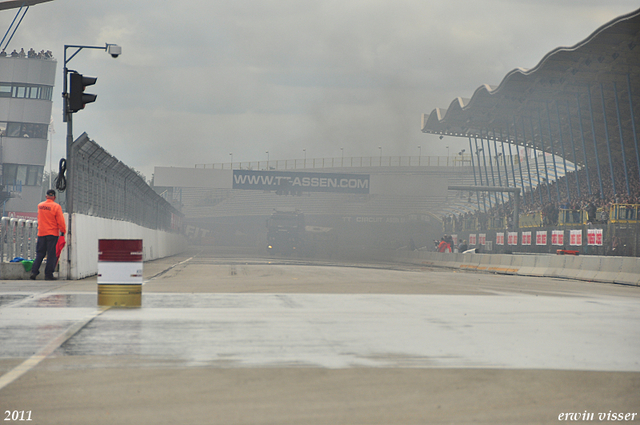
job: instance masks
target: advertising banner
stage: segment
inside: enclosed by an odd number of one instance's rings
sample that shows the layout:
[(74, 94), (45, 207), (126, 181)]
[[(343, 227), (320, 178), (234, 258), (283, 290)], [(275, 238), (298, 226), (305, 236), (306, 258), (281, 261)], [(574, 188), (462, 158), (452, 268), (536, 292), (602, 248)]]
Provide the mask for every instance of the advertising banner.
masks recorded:
[(527, 231), (529, 232), (522, 232), (522, 245), (525, 246), (530, 246), (532, 241), (532, 238), (531, 231)]
[(486, 234), (479, 234), (479, 238), (478, 244), (483, 246), (486, 245)]
[(301, 172), (279, 171), (233, 170), (233, 189), (270, 191), (283, 190), (310, 192), (325, 192), (359, 194), (369, 194), (370, 188), (370, 176), (362, 174), (314, 173)]
[(502, 232), (498, 233), (496, 233), (496, 245), (504, 245), (504, 233)]
[(508, 232), (508, 245), (517, 245), (518, 237), (518, 233), (516, 232)]
[(570, 245), (573, 246), (582, 246), (582, 230), (570, 230)]
[(476, 245), (477, 243), (477, 235), (475, 234), (470, 234), (469, 237), (469, 245)]
[(602, 246), (603, 244), (603, 229), (588, 229), (587, 232), (588, 232), (587, 237), (588, 235), (588, 245), (595, 246)]
[(536, 245), (540, 246), (541, 245), (547, 245), (547, 231), (536, 231)]
[(559, 246), (564, 245), (564, 231), (560, 230), (553, 230), (552, 233), (552, 245), (556, 245)]

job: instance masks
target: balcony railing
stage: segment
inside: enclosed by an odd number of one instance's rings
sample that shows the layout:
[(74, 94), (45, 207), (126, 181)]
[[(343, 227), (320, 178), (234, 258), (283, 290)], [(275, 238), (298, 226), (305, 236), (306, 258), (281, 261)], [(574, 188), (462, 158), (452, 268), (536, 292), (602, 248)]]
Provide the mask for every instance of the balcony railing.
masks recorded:
[(236, 169), (255, 170), (289, 170), (335, 168), (389, 167), (472, 167), (470, 155), (456, 155), (454, 156), (381, 156), (359, 157), (345, 157), (302, 159), (278, 160), (243, 162), (235, 162), (204, 164), (196, 164), (195, 168), (226, 170)]
[(639, 220), (640, 204), (613, 204), (610, 209), (609, 222), (614, 223), (637, 223)]

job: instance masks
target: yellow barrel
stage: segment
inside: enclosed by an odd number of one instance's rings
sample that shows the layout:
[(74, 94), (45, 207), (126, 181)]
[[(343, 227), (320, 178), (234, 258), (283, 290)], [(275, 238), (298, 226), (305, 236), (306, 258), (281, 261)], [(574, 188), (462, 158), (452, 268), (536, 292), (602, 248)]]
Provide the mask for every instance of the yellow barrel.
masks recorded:
[(105, 285), (98, 285), (98, 305), (101, 306), (128, 307), (141, 307), (142, 289), (142, 285), (128, 285), (107, 284)]

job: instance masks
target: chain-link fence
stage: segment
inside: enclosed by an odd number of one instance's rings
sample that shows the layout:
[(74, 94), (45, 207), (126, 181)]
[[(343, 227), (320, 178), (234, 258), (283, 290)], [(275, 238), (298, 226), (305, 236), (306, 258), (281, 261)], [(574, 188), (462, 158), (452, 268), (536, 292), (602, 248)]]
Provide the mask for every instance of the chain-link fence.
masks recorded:
[(128, 221), (147, 228), (169, 231), (181, 231), (182, 214), (152, 189), (139, 174), (114, 157), (83, 133), (73, 144), (73, 155), (74, 171), (72, 175), (73, 181), (71, 187), (73, 191), (73, 212), (93, 216), (116, 220)]

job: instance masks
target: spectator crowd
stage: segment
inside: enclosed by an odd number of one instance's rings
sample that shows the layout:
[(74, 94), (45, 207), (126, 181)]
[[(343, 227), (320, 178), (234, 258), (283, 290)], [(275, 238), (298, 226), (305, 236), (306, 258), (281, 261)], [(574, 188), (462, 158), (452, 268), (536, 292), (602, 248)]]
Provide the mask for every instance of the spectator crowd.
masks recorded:
[[(520, 194), (520, 215), (541, 212), (543, 225), (557, 225), (560, 210), (570, 210), (575, 218), (574, 222), (578, 222), (580, 211), (586, 211), (587, 221), (591, 223), (608, 221), (610, 208), (614, 204), (640, 204), (640, 181), (637, 164), (628, 164), (626, 178), (623, 165), (620, 161), (613, 166), (614, 175), (612, 181), (610, 167), (600, 167), (601, 180), (599, 180), (597, 167), (593, 165), (588, 168), (588, 179), (586, 167), (570, 173), (553, 182), (540, 184), (530, 191), (525, 188), (524, 196)], [(474, 212), (447, 215), (443, 218), (446, 227), (460, 229), (467, 220), (477, 220), (481, 229), (487, 229), (491, 222), (503, 222), (506, 218), (509, 228), (513, 228), (513, 201), (508, 201), (508, 195), (504, 194), (504, 204), (502, 201), (503, 197), (498, 194), (495, 198), (499, 201), (490, 205), (486, 202), (486, 212), (482, 200), (480, 204), (480, 209)], [(629, 193), (627, 193), (627, 180), (628, 178)], [(589, 191), (588, 181), (592, 187)], [(635, 219), (639, 217), (625, 217)]]
[(46, 51), (42, 50), (42, 51), (38, 53), (32, 48), (27, 52), (25, 54), (24, 48), (21, 48), (20, 53), (14, 49), (12, 53), (8, 55), (4, 48), (0, 53), (0, 57), (28, 58), (41, 59), (53, 59), (53, 55), (51, 51)]

